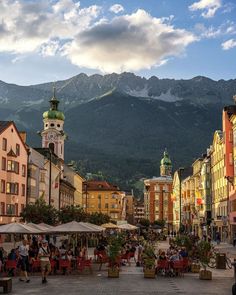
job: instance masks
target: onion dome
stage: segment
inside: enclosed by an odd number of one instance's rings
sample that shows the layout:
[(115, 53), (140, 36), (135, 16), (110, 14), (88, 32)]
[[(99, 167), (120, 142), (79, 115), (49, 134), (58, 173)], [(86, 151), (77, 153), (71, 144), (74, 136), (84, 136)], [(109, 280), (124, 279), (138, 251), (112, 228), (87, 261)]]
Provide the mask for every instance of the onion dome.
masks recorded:
[(50, 102), (50, 110), (43, 113), (43, 119), (55, 119), (64, 121), (65, 120), (65, 116), (64, 116), (63, 112), (59, 111), (58, 109), (59, 99), (58, 101), (55, 95), (55, 86), (53, 89), (53, 96), (49, 102)]

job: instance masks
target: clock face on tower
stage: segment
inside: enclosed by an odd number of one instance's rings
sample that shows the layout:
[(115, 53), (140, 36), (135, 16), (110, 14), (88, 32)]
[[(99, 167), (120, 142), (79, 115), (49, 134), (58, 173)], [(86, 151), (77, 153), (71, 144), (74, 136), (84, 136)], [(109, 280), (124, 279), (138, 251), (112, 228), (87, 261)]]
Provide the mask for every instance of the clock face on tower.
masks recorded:
[(48, 135), (48, 139), (51, 140), (55, 140), (56, 138), (56, 134), (53, 132), (49, 132)]

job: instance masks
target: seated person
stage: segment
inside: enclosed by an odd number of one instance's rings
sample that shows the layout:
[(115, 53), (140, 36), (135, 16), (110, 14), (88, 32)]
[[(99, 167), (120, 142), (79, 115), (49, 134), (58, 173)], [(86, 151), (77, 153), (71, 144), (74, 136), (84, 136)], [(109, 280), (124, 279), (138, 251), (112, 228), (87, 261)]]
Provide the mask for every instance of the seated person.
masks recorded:
[(188, 252), (187, 252), (185, 247), (182, 247), (179, 253), (180, 254), (182, 258), (187, 258), (188, 256)]
[(167, 260), (167, 255), (166, 257), (165, 251), (162, 251), (159, 256), (159, 260), (162, 261)]

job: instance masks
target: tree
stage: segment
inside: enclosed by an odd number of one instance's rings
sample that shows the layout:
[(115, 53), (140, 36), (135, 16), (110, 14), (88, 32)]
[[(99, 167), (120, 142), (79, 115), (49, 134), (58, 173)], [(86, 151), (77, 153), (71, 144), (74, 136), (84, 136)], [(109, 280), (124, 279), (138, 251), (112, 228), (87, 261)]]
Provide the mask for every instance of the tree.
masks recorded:
[(44, 197), (39, 197), (34, 204), (27, 204), (26, 206), (21, 213), (21, 218), (22, 216), (23, 221), (36, 223), (37, 224), (42, 222), (51, 225), (55, 225), (57, 222), (57, 211), (53, 206), (46, 204), (46, 201), (42, 198)]
[(166, 222), (164, 221), (166, 220), (155, 220), (153, 223), (153, 225), (158, 225), (162, 228), (164, 228)]
[(82, 207), (78, 206), (70, 205), (72, 206), (67, 206), (62, 208), (58, 213), (58, 218), (59, 222), (64, 223), (75, 221), (79, 222), (82, 221), (87, 221), (88, 217), (88, 214), (85, 213)]
[(149, 227), (150, 223), (151, 222), (147, 219), (143, 218), (139, 220), (139, 224), (143, 225), (141, 226)]
[(101, 225), (105, 223), (109, 223), (110, 221), (110, 217), (106, 214), (95, 212), (96, 213), (91, 213), (88, 217), (88, 221), (91, 223), (98, 225)]

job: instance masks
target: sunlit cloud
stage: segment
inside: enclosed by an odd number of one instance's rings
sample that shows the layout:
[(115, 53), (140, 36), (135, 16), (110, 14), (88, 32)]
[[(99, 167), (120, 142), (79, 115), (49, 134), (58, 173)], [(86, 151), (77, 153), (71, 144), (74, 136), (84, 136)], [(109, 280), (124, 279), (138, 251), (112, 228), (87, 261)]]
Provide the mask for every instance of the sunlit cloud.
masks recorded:
[(210, 18), (214, 17), (214, 16), (217, 11), (222, 5), (222, 4), (221, 0), (201, 0), (197, 2), (195, 2), (189, 6), (189, 10), (191, 11), (195, 11), (199, 10), (204, 11), (201, 13), (202, 17), (206, 18)]
[(115, 4), (111, 6), (109, 10), (114, 13), (116, 14), (120, 13), (124, 11), (124, 7), (122, 5), (118, 4)]
[(234, 39), (230, 39), (226, 41), (221, 44), (222, 45), (222, 49), (225, 50), (229, 50), (235, 47), (236, 47), (236, 40)]

